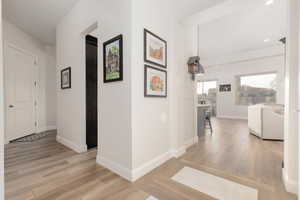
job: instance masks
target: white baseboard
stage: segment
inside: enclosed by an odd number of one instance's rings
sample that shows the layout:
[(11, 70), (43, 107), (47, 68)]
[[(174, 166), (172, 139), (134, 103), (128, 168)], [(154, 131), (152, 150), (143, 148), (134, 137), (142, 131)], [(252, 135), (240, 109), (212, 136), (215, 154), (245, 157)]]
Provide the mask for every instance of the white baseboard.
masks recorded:
[(194, 136), (194, 138), (192, 138), (186, 141), (185, 146), (186, 150), (187, 149), (197, 143), (198, 143), (198, 136)]
[(172, 153), (170, 152), (166, 152), (168, 153), (162, 154), (163, 155), (157, 157), (141, 166), (133, 170), (131, 170), (116, 163), (115, 162), (105, 158), (97, 155), (97, 163), (122, 177), (131, 182), (135, 182), (136, 181), (147, 174), (167, 161), (172, 158)]
[(163, 154), (146, 163), (140, 167), (137, 168), (132, 171), (132, 179), (131, 181), (133, 182), (137, 180), (142, 177), (156, 168), (160, 166), (173, 157), (171, 152), (167, 152)]
[(246, 117), (242, 117), (232, 116), (218, 115), (217, 118), (223, 119), (227, 119), (242, 120), (248, 120), (248, 118)]
[(105, 158), (98, 155), (97, 156), (97, 163), (117, 174), (129, 181), (134, 182), (147, 174), (156, 168), (160, 166), (169, 160), (174, 157), (177, 158), (181, 156), (186, 153), (186, 149), (198, 142), (198, 138), (197, 136), (187, 141), (184, 146), (176, 150), (171, 150), (153, 159), (139, 167), (132, 170), (122, 166), (115, 162)]
[(293, 180), (290, 180), (285, 170), (286, 169), (282, 169), (282, 173), (284, 185), (285, 185), (286, 191), (294, 194), (298, 194), (298, 182)]
[(37, 132), (37, 133), (41, 133), (46, 131), (55, 130), (58, 128), (55, 126), (45, 126), (43, 127), (38, 127)]
[(170, 150), (172, 157), (177, 158), (178, 158), (185, 154), (187, 149), (197, 143), (198, 143), (198, 136), (195, 136), (194, 138), (187, 140), (183, 146), (178, 149), (172, 150)]
[(105, 158), (98, 155), (97, 156), (96, 162), (100, 165), (108, 169), (122, 177), (131, 182), (132, 182), (132, 175), (131, 170), (116, 163), (110, 160)]
[(197, 143), (198, 143), (198, 136), (195, 136), (195, 137), (187, 141), (184, 146), (183, 146), (176, 150), (172, 150), (161, 155), (157, 157), (145, 164), (138, 168), (133, 170), (132, 175), (132, 181), (135, 181), (142, 177), (153, 170), (166, 162), (170, 159), (174, 157), (174, 158), (178, 158), (186, 153), (187, 148), (188, 148)]
[(43, 126), (45, 127), (37, 127), (36, 133), (41, 133), (47, 131), (47, 126)]
[(172, 156), (172, 157), (177, 158), (178, 158), (185, 154), (186, 152), (186, 146), (184, 146), (176, 150), (172, 150), (170, 151)]
[(87, 151), (87, 145), (78, 145), (67, 139), (57, 135), (56, 138), (57, 142), (58, 142), (69, 148), (78, 153), (82, 153)]
[(52, 126), (47, 126), (47, 131), (54, 130), (58, 129), (57, 128), (56, 125), (50, 125)]

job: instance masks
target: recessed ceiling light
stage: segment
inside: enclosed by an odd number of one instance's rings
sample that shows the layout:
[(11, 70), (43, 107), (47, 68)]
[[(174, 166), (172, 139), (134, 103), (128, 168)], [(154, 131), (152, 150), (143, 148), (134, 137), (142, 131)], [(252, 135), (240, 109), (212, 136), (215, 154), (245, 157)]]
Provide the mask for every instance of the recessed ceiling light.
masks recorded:
[(270, 38), (266, 38), (265, 40), (264, 38), (264, 42), (270, 42), (272, 40)]
[(267, 0), (265, 3), (265, 5), (269, 6), (270, 5), (274, 4), (274, 0)]

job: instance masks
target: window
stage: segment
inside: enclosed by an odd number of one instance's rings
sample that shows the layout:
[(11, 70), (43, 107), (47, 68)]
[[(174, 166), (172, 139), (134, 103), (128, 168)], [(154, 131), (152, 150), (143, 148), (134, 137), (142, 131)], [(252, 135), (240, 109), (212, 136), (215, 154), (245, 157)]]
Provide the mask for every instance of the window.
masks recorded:
[(211, 91), (217, 88), (217, 82), (215, 81), (206, 81), (204, 82), (198, 82), (198, 84), (197, 91), (198, 95), (207, 95), (210, 93), (208, 92), (213, 92)]
[(276, 86), (276, 81), (277, 77), (276, 73), (271, 73), (267, 74), (251, 75), (237, 77), (236, 103), (239, 105), (253, 105), (263, 103), (276, 103), (276, 93), (277, 95)]
[(197, 87), (198, 101), (199, 105), (201, 103), (210, 104), (212, 108), (212, 113), (211, 113), (214, 117), (216, 114), (216, 108), (217, 90), (217, 81), (205, 81), (203, 82), (198, 82)]

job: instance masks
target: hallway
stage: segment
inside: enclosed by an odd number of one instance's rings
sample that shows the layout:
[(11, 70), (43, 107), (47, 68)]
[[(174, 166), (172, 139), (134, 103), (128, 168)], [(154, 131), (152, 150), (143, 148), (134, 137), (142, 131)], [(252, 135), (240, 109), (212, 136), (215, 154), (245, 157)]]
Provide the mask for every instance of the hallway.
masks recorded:
[(77, 154), (55, 141), (55, 132), (40, 140), (33, 143), (15, 143), (5, 146), (5, 169), (6, 199), (10, 200), (23, 199), (42, 199), (47, 200), (62, 199), (120, 199), (137, 200), (157, 198), (161, 200), (214, 199), (208, 195), (173, 181), (171, 178), (184, 167), (190, 167), (258, 190), (258, 200), (270, 199), (275, 200), (296, 200), (296, 197), (285, 192), (281, 178), (281, 167), (283, 142), (264, 141), (248, 134), (246, 121), (238, 120), (213, 119), (214, 132), (212, 137), (207, 133), (206, 137), (200, 139), (199, 143), (190, 148), (184, 156), (178, 159), (172, 159), (160, 167), (133, 184), (125, 180), (106, 169), (96, 164), (96, 149), (82, 154)]

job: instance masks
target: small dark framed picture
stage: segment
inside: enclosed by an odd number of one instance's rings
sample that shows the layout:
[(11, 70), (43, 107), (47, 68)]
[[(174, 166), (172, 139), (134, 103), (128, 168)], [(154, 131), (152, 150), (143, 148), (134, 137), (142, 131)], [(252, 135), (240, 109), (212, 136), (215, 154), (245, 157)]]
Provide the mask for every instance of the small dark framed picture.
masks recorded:
[(163, 39), (146, 29), (144, 29), (144, 58), (145, 62), (146, 62), (165, 68), (167, 68), (167, 42)]
[(163, 70), (159, 69), (146, 65), (145, 64), (144, 79), (144, 96), (147, 97), (167, 97), (167, 72)]
[(225, 85), (220, 85), (219, 88), (219, 92), (231, 92), (231, 84), (223, 84)]
[(62, 70), (61, 71), (61, 89), (70, 89), (71, 87), (71, 67), (67, 67), (69, 68), (66, 68)]
[(120, 35), (108, 41), (103, 44), (103, 49), (104, 69), (104, 83), (114, 82), (123, 80), (123, 37), (124, 36)]

